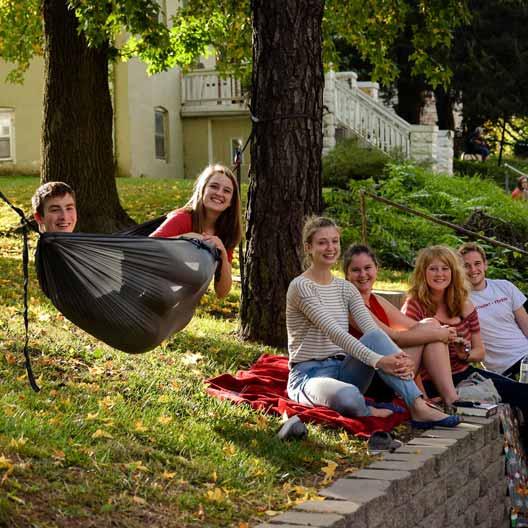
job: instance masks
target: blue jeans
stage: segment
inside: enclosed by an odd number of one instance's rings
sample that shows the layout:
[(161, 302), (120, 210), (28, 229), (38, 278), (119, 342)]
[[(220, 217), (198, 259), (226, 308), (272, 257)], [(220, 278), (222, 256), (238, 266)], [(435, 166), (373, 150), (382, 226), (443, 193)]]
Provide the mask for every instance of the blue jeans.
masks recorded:
[[(295, 364), (290, 371), (288, 379), (288, 396), (293, 400), (299, 403), (312, 406), (317, 405), (328, 407), (345, 416), (368, 416), (370, 412), (363, 395), (371, 383), (374, 373), (374, 369), (348, 354), (343, 359), (333, 358), (306, 361)], [(421, 394), (413, 380), (404, 380), (394, 376), (386, 374), (379, 370), (378, 372), (383, 381), (402, 397), (407, 405), (411, 406)], [(364, 345), (381, 355), (387, 356), (398, 352), (399, 348), (380, 330), (375, 330), (362, 336), (360, 340)]]

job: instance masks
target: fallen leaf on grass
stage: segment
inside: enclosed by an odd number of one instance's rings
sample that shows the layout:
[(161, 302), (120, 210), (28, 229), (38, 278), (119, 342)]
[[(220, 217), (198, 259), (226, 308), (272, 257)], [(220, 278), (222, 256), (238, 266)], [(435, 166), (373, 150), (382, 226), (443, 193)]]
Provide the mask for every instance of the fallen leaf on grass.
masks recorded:
[(6, 360), (9, 365), (12, 365), (16, 364), (16, 359), (15, 355), (11, 353), (7, 353), (5, 356)]
[(3, 455), (1, 455), (0, 458), (0, 469), (10, 469), (14, 466), (13, 461)]
[(246, 522), (240, 522), (238, 528), (249, 528), (249, 524)]
[(98, 412), (94, 412), (96, 413), (88, 413), (86, 416), (86, 420), (88, 421), (92, 421), (97, 419), (98, 417)]
[(113, 437), (110, 433), (105, 431), (101, 429), (99, 429), (95, 431), (92, 436), (93, 439), (101, 438), (105, 438), (112, 439)]
[(275, 516), (281, 513), (282, 512), (271, 510), (266, 510), (265, 513), (266, 515), (271, 516)]
[(142, 461), (134, 461), (132, 462), (127, 464), (126, 467), (131, 470), (134, 471), (141, 471), (145, 472), (149, 471), (148, 467), (144, 465)]
[(11, 439), (9, 443), (9, 446), (14, 448), (17, 449), (20, 447), (22, 447), (27, 443), (27, 439), (22, 436), (20, 438), (16, 439)]
[(65, 455), (64, 451), (60, 450), (54, 450), (52, 453), (52, 457), (59, 460), (63, 460), (65, 459)]
[(158, 417), (158, 422), (163, 425), (166, 425), (172, 422), (173, 419), (172, 416), (163, 415)]
[(141, 420), (137, 420), (139, 421), (134, 422), (134, 430), (137, 432), (146, 432), (147, 430), (147, 429), (143, 424)]
[(268, 428), (269, 423), (268, 419), (265, 415), (259, 414), (256, 417), (256, 423), (257, 429), (262, 430), (267, 430)]
[(109, 396), (106, 397), (99, 401), (99, 405), (104, 407), (108, 409), (112, 409), (115, 406), (116, 402)]
[(157, 402), (160, 403), (167, 403), (171, 400), (170, 399), (169, 395), (165, 394), (163, 394), (159, 396)]
[(9, 416), (10, 417), (14, 415), (16, 410), (16, 406), (9, 404), (5, 406), (4, 407), (4, 412), (5, 416)]
[(165, 480), (169, 480), (173, 479), (176, 475), (176, 474), (177, 473), (173, 472), (164, 471), (162, 474), (162, 478)]
[(208, 500), (215, 502), (224, 502), (229, 499), (228, 498), (226, 493), (220, 488), (216, 487), (216, 488), (207, 491), (206, 495)]
[(138, 496), (133, 496), (132, 499), (133, 502), (140, 505), (146, 505), (147, 503), (148, 502), (144, 499)]
[(334, 477), (335, 471), (337, 467), (337, 463), (333, 461), (329, 460), (325, 460), (323, 461), (327, 462), (327, 466), (323, 467), (321, 470), (325, 475), (325, 476), (322, 482), (323, 485), (328, 484), (332, 479)]
[(231, 456), (235, 455), (236, 451), (236, 447), (231, 443), (230, 443), (223, 447), (223, 452), (228, 455)]

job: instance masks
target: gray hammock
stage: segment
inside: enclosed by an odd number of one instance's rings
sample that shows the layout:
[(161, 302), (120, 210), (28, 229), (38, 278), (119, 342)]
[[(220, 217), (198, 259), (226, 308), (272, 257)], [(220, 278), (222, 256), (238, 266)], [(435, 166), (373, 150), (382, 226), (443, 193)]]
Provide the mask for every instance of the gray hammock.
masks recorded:
[(129, 353), (140, 353), (153, 349), (169, 336), (185, 327), (191, 319), (215, 272), (217, 261), (216, 249), (200, 241), (186, 238), (168, 239), (125, 234), (107, 235), (76, 233), (45, 233), (40, 236), (36, 256), (37, 275), (42, 290), (60, 312), (73, 323), (98, 339), (119, 350)]

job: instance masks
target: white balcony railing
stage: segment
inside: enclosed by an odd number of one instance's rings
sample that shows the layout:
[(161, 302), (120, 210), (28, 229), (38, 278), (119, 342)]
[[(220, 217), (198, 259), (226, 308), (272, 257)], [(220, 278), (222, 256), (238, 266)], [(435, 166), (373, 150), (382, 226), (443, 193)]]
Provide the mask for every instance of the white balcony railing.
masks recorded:
[(242, 90), (240, 81), (232, 77), (221, 77), (216, 70), (197, 70), (183, 76), (182, 83), (182, 114), (216, 113), (217, 112), (223, 113), (247, 111), (245, 99)]
[[(405, 158), (410, 156), (410, 125), (375, 99), (358, 88), (355, 72), (341, 72), (335, 75), (334, 93), (330, 96), (334, 102), (335, 121), (340, 125), (351, 130), (370, 144), (386, 152), (399, 151)], [(240, 81), (232, 77), (221, 77), (216, 70), (201, 69), (187, 74), (182, 78), (182, 116), (217, 115), (249, 115), (248, 109)], [(325, 92), (333, 89), (329, 86), (325, 86)]]

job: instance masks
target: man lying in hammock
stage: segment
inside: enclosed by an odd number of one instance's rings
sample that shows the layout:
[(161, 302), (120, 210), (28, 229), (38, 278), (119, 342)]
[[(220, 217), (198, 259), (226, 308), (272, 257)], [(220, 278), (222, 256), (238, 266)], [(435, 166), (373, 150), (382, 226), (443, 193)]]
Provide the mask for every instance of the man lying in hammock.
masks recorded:
[(32, 198), (32, 205), (34, 218), (38, 224), (40, 232), (73, 232), (75, 228), (77, 220), (77, 215), (75, 194), (72, 188), (64, 182), (48, 182), (37, 188)]

